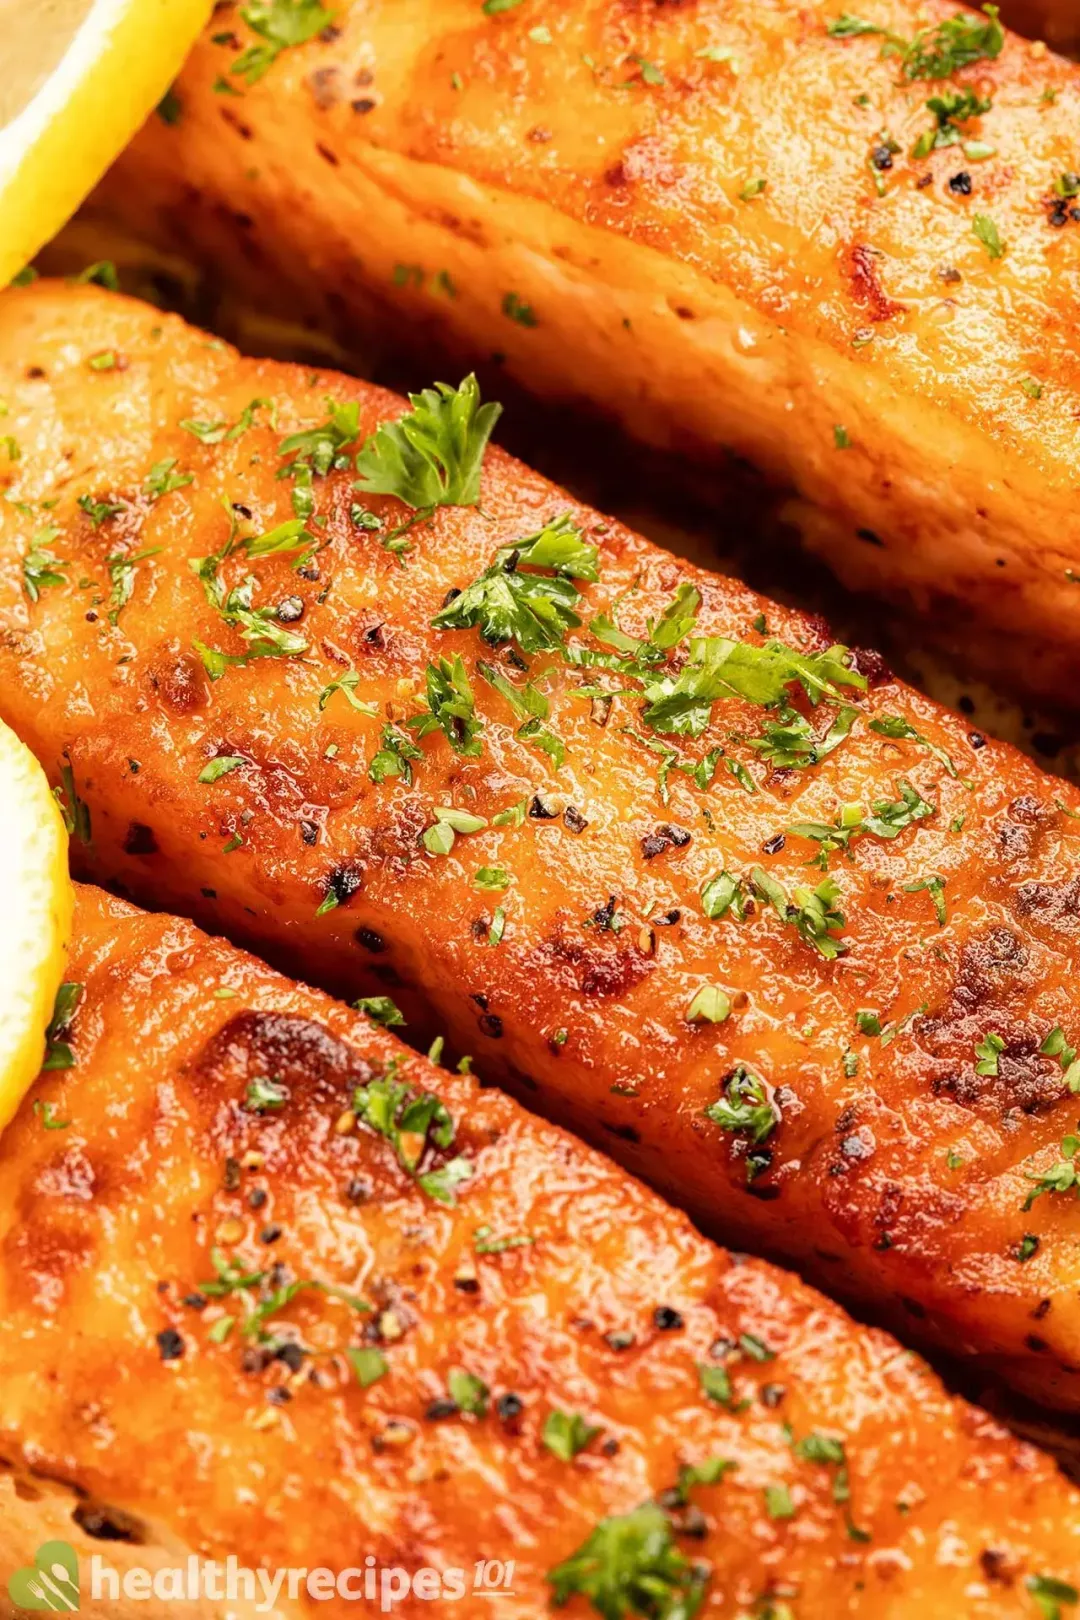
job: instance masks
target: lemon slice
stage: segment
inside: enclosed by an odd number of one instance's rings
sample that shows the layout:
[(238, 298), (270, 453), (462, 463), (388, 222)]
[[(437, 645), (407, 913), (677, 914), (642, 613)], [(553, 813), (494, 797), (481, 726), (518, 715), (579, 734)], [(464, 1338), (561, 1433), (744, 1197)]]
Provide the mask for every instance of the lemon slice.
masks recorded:
[(63, 821), (45, 775), (32, 755), (6, 726), (0, 725), (0, 893), (4, 897), (0, 915), (0, 1131), (10, 1120), (41, 1068), (45, 1047), (45, 1033), (63, 975), (71, 929), (74, 895), (68, 872), (67, 839)]
[(0, 0), (0, 287), (5, 285), (67, 220), (163, 96), (211, 10), (211, 0)]

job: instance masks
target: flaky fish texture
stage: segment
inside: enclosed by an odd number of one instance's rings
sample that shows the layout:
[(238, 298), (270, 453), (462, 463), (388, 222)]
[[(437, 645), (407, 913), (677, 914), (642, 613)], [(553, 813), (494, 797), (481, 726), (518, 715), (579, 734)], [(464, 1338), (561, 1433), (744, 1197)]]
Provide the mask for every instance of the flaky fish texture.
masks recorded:
[[(99, 290), (40, 284), (0, 299), (0, 391), (12, 446), (0, 535), (0, 712), (44, 761), (68, 814), (78, 869), (153, 906), (183, 912), (338, 994), (392, 997), (417, 1043), (445, 1033), (450, 1052), (612, 1153), (727, 1240), (782, 1257), (924, 1340), (970, 1356), (1052, 1406), (1080, 1407), (1079, 993), (1080, 795), (894, 680), (876, 655), (831, 648), (827, 627), (675, 558), (591, 511), (495, 448), (484, 457), (478, 503), (417, 511), (369, 485), (387, 481), (424, 422), (396, 397), (337, 375), (244, 358), (175, 318)], [(475, 418), (459, 444), (479, 472)]]
[(184, 256), (193, 254), (260, 300), (332, 331), (351, 349), (361, 328), (421, 348), (430, 333), (474, 359), (491, 356), (538, 396), (592, 406), (647, 442), (712, 466), (728, 450), (798, 490), (790, 515), (848, 585), (900, 599), (921, 613), (924, 632), (961, 644), (985, 666), (1051, 701), (1073, 704), (1080, 643), (1080, 391), (1074, 345), (1080, 306), (1080, 71), (951, 0), (700, 0), (685, 6), (612, 0), (535, 0), (484, 8), (474, 0), (360, 0), (324, 8), (333, 25), (303, 44), (274, 53), (232, 6), (219, 7), (162, 117), (155, 115), (105, 183), (91, 212)]
[[(267, 1569), (352, 1571), (346, 1595), (307, 1606), (310, 1613), (377, 1612), (388, 1579), (398, 1615), (426, 1615), (440, 1595), (458, 1615), (535, 1619), (560, 1595), (569, 1614), (700, 1614), (1030, 1617), (1039, 1592), (1080, 1577), (1080, 1499), (1045, 1458), (942, 1390), (928, 1368), (881, 1332), (858, 1327), (807, 1287), (759, 1262), (735, 1262), (621, 1170), (469, 1077), (438, 1070), (363, 1018), (185, 923), (82, 889), (70, 969), (79, 994), (39, 1081), (0, 1148), (0, 1456), (23, 1473), (76, 1489), (177, 1567), (186, 1551)], [(10, 1568), (29, 1556), (5, 1524), (0, 1537)], [(409, 1092), (412, 1116), (362, 1100)], [(304, 1612), (286, 1587), (275, 1592), (277, 1614)]]

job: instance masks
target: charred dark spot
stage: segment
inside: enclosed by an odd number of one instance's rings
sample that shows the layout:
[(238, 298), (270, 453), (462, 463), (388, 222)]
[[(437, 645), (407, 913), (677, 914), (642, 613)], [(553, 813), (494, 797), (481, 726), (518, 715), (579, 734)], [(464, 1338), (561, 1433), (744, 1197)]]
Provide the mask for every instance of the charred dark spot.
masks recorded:
[(367, 1083), (376, 1073), (371, 1064), (319, 1022), (294, 1015), (250, 1010), (234, 1016), (206, 1043), (193, 1066), (193, 1077), (241, 1097), (247, 1080), (271, 1074), (295, 1095), (302, 1086), (315, 1093), (315, 1101), (339, 1102), (345, 1086)]
[(1033, 1320), (1042, 1320), (1049, 1314), (1052, 1308), (1052, 1300), (1044, 1297), (1030, 1314)]
[(873, 649), (855, 647), (850, 650), (851, 665), (867, 682), (869, 688), (874, 689), (883, 685), (892, 683), (895, 679), (894, 675), (880, 652)]
[(784, 833), (778, 833), (765, 840), (761, 847), (764, 854), (771, 855), (781, 852), (785, 848), (786, 839)]
[(339, 905), (343, 904), (362, 887), (363, 869), (354, 863), (344, 863), (333, 870), (327, 881), (325, 894), (332, 894)]
[(665, 822), (656, 827), (653, 831), (642, 838), (641, 845), (643, 857), (648, 860), (661, 853), (669, 847), (682, 848), (691, 843), (692, 835), (687, 830)]
[(637, 1129), (629, 1125), (619, 1125), (604, 1121), (603, 1125), (605, 1130), (617, 1138), (637, 1145), (641, 1140), (640, 1134)]
[(123, 847), (125, 853), (134, 856), (151, 856), (159, 853), (159, 847), (153, 830), (144, 824), (132, 821), (125, 836)]
[(142, 1545), (146, 1542), (146, 1530), (140, 1521), (119, 1509), (103, 1506), (93, 1502), (79, 1502), (74, 1509), (72, 1515), (73, 1522), (88, 1536), (96, 1540)]
[(684, 1320), (680, 1312), (672, 1307), (666, 1305), (662, 1305), (655, 1308), (653, 1315), (654, 1325), (661, 1331), (677, 1331), (682, 1329), (684, 1325)]
[(183, 1358), (185, 1346), (182, 1335), (174, 1328), (167, 1328), (157, 1333), (156, 1340), (161, 1360), (166, 1363)]
[(582, 813), (573, 805), (567, 805), (563, 813), (564, 823), (568, 830), (575, 834), (579, 834), (587, 828), (588, 822)]
[(302, 598), (294, 595), (284, 599), (277, 605), (276, 616), (279, 622), (290, 623), (300, 621), (306, 608)]
[(1025, 1337), (1025, 1344), (1028, 1349), (1037, 1354), (1046, 1354), (1050, 1349), (1048, 1342), (1035, 1334), (1030, 1334)]
[(382, 954), (388, 950), (388, 946), (384, 938), (378, 932), (366, 927), (359, 927), (353, 935), (357, 943), (372, 954)]
[(350, 104), (353, 112), (359, 114), (364, 115), (373, 111), (377, 104), (376, 99), (371, 97), (363, 97), (352, 100)]
[(681, 912), (677, 909), (673, 909), (651, 919), (655, 926), (673, 926), (678, 924), (681, 919)]
[(972, 184), (971, 175), (965, 171), (960, 171), (949, 178), (948, 187), (954, 195), (970, 196), (972, 192)]
[(472, 998), (475, 1003), (483, 1010), (487, 1010), (489, 1004), (488, 997), (482, 993), (473, 993)]
[(300, 828), (302, 840), (305, 845), (313, 846), (318, 842), (319, 826), (317, 822), (306, 819), (300, 819)]
[(982, 1570), (988, 1581), (995, 1584), (1011, 1586), (1014, 1580), (1013, 1560), (1008, 1552), (987, 1548), (980, 1553), (979, 1561)]
[(528, 814), (530, 818), (541, 820), (553, 820), (558, 818), (558, 811), (550, 808), (544, 803), (538, 795), (534, 795), (528, 807)]
[(321, 157), (330, 165), (334, 167), (340, 166), (340, 161), (336, 153), (322, 142), (316, 142), (316, 150)]
[(885, 543), (877, 533), (867, 528), (859, 528), (856, 532), (857, 538), (866, 543), (875, 547), (885, 549)]
[(501, 1039), (503, 1035), (503, 1023), (501, 1018), (495, 1014), (486, 1013), (477, 1021), (481, 1033), (493, 1039)]

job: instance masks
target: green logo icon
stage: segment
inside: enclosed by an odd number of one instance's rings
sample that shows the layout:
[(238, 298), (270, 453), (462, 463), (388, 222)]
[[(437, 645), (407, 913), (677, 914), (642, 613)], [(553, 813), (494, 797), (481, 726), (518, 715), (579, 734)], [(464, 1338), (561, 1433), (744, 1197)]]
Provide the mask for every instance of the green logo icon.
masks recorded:
[(80, 1593), (78, 1559), (72, 1546), (65, 1541), (56, 1540), (44, 1543), (37, 1551), (33, 1565), (24, 1567), (15, 1572), (7, 1583), (8, 1596), (18, 1609), (36, 1611), (78, 1611), (80, 1607)]

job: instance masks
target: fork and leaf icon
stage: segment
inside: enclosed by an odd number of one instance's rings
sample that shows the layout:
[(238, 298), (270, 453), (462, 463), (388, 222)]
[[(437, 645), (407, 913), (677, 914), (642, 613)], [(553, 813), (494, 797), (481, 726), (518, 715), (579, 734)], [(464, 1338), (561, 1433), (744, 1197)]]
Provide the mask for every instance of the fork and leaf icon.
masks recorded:
[(41, 1544), (35, 1555), (34, 1563), (17, 1570), (7, 1582), (8, 1595), (17, 1609), (35, 1611), (76, 1612), (80, 1607), (80, 1589), (78, 1559), (73, 1547), (65, 1541), (55, 1540)]

